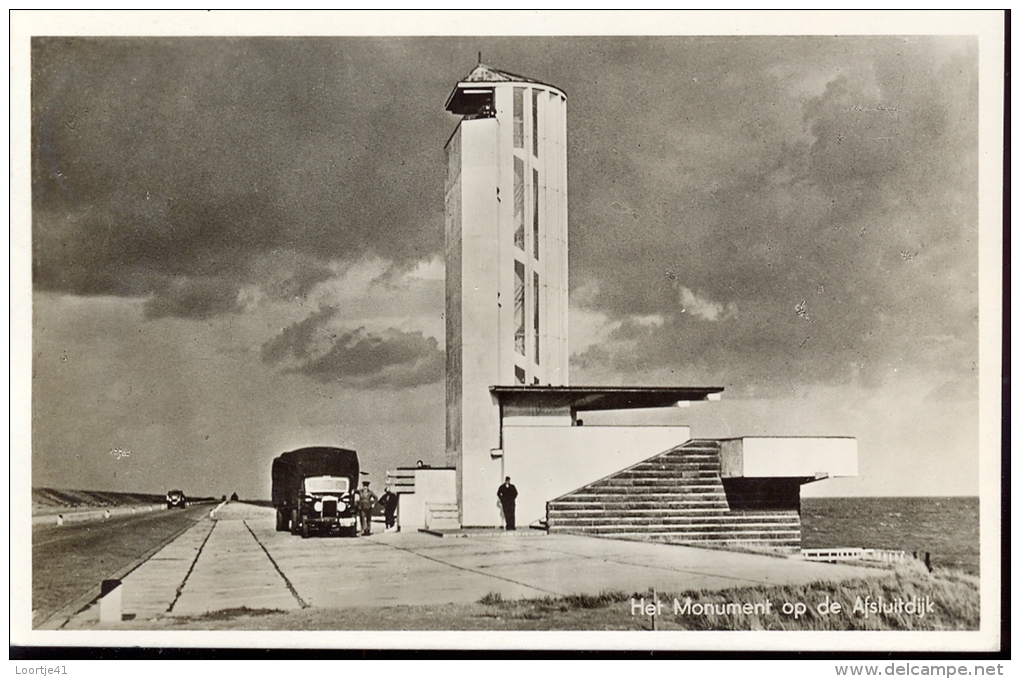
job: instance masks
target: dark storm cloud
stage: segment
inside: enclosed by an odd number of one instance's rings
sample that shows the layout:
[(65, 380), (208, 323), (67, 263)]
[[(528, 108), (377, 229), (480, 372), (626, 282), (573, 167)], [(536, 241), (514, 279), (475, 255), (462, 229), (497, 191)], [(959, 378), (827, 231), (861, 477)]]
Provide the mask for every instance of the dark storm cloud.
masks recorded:
[(317, 344), (321, 345), (323, 339), (328, 337), (335, 338), (335, 334), (331, 336), (326, 324), (337, 315), (337, 309), (330, 307), (317, 311), (306, 318), (283, 329), (279, 335), (264, 344), (261, 351), (262, 358), (265, 363), (275, 364), (290, 358), (300, 361), (306, 361), (316, 350)]
[[(779, 391), (807, 382), (878, 384), (897, 367), (940, 368), (974, 380), (977, 328), (977, 45), (970, 39), (767, 39), (699, 41), (697, 53), (673, 42), (658, 55), (659, 76), (621, 86), (642, 114), (614, 125), (607, 112), (583, 113), (572, 100), (571, 213), (571, 278), (574, 287), (595, 283), (589, 306), (617, 319), (659, 313), (665, 323), (639, 327), (641, 337), (622, 336), (635, 328), (621, 327), (613, 344), (593, 348), (576, 358), (581, 366), (607, 362), (622, 372), (675, 366)], [(683, 290), (738, 311), (717, 324), (684, 312)], [(598, 172), (608, 177), (600, 182), (577, 181)]]
[(147, 300), (145, 307), (145, 317), (151, 319), (165, 317), (204, 319), (223, 313), (239, 310), (237, 299), (239, 290), (235, 285), (221, 279), (197, 279), (178, 277), (155, 290), (156, 294)]
[(360, 388), (388, 388), (411, 387), (433, 383), (443, 378), (445, 357), (435, 338), (426, 337), (420, 332), (405, 332), (391, 328), (381, 333), (371, 333), (362, 328), (351, 331), (333, 331), (327, 324), (338, 315), (335, 309), (324, 309), (286, 328), (277, 337), (262, 345), (262, 358), (265, 363), (279, 365), (287, 372), (304, 375), (320, 382), (337, 382)]
[(301, 253), (309, 270), (322, 271), (325, 260), (354, 261), (369, 253), (406, 268), (442, 249), (442, 145), (451, 125), (441, 107), (457, 67), (437, 68), (432, 55), (409, 58), (401, 40), (37, 38), (33, 42), (33, 159), (34, 281), (37, 289), (85, 295), (161, 296), (174, 275), (212, 277), (236, 285), (249, 280), (259, 257), (278, 251)]
[(337, 336), (334, 346), (325, 354), (307, 362), (294, 371), (322, 382), (337, 381), (364, 388), (388, 388), (411, 387), (438, 382), (443, 376), (445, 357), (435, 338), (425, 336), (419, 331), (408, 333), (391, 329), (377, 335), (360, 329)]

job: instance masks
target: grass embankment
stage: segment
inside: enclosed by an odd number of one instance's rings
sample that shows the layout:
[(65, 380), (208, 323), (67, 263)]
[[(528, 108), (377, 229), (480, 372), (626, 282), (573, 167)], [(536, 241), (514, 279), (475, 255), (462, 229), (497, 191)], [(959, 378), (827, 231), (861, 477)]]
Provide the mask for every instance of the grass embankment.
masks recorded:
[[(978, 578), (955, 570), (943, 570), (930, 574), (919, 568), (900, 568), (887, 578), (857, 579), (839, 582), (821, 582), (803, 586), (751, 587), (721, 591), (696, 591), (658, 597), (668, 602), (657, 622), (659, 629), (710, 630), (977, 630), (980, 624), (980, 595)], [(675, 613), (674, 597), (679, 604), (680, 613)]]
[[(720, 591), (691, 591), (656, 594), (663, 607), (655, 619), (655, 627), (660, 630), (969, 630), (979, 628), (979, 579), (957, 571), (937, 570), (932, 575), (920, 568), (900, 568), (885, 578), (849, 580), (837, 583), (821, 582), (803, 586), (747, 587)], [(265, 610), (237, 609), (189, 619), (166, 619), (135, 626), (139, 628), (182, 629), (349, 630), (651, 630), (652, 617), (634, 611), (633, 601), (651, 602), (651, 593), (603, 592), (599, 594), (509, 601), (497, 593), (489, 593), (476, 603), (336, 610), (314, 608), (292, 613)], [(883, 602), (887, 610), (852, 610), (859, 599), (861, 605)], [(923, 604), (924, 616), (905, 607), (911, 601)], [(734, 604), (750, 604), (751, 613), (733, 611)], [(732, 604), (729, 612), (714, 613), (715, 605)], [(674, 598), (681, 604), (681, 613), (674, 612)], [(827, 597), (831, 606), (818, 610)], [(790, 603), (789, 614), (783, 611), (783, 603)], [(837, 613), (831, 602), (841, 604)]]

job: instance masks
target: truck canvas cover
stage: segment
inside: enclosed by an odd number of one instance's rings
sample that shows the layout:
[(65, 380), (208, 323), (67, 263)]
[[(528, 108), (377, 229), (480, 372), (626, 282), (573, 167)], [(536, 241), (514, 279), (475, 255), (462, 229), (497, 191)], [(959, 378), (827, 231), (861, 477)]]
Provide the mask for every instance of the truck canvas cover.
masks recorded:
[(273, 481), (272, 496), (273, 504), (278, 507), (290, 505), (299, 492), (303, 479), (316, 476), (342, 476), (351, 479), (351, 488), (353, 492), (359, 473), (359, 465), (356, 452), (348, 449), (325, 447), (311, 447), (284, 453), (273, 461), (272, 472)]

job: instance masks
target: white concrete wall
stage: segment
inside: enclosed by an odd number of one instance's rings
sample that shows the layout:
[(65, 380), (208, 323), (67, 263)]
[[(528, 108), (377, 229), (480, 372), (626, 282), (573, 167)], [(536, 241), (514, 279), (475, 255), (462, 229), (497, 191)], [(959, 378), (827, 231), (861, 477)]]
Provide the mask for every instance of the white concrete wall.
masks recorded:
[(460, 294), (461, 316), (461, 454), (459, 465), (462, 498), (462, 525), (482, 525), (493, 518), (479, 516), (477, 510), (484, 494), (481, 489), (498, 482), (502, 471), (498, 460), (491, 459), (490, 450), (499, 446), (499, 408), (488, 388), (499, 381), (506, 332), (500, 317), (500, 298), (505, 298), (512, 304), (512, 291), (507, 295), (500, 272), (501, 260), (496, 226), (499, 222), (501, 204), (496, 189), (501, 177), (498, 149), (500, 129), (496, 118), (461, 122), (462, 188), (462, 253)]
[[(544, 426), (515, 426), (504, 428), (503, 437), (504, 470), (518, 490), (517, 509), (517, 522), (520, 528), (545, 517), (546, 502), (690, 440), (690, 428), (685, 426), (638, 427), (616, 426), (549, 427)], [(498, 513), (496, 494), (499, 482), (489, 488), (489, 502)]]
[(425, 513), (424, 508), (427, 503), (447, 504), (455, 504), (457, 500), (456, 469), (438, 469), (424, 468), (415, 470), (415, 492), (399, 495), (398, 523), (402, 530), (416, 530), (425, 527)]
[(745, 437), (722, 441), (722, 477), (729, 478), (812, 477), (822, 475), (830, 477), (852, 477), (858, 474), (857, 440), (853, 438), (829, 437)]

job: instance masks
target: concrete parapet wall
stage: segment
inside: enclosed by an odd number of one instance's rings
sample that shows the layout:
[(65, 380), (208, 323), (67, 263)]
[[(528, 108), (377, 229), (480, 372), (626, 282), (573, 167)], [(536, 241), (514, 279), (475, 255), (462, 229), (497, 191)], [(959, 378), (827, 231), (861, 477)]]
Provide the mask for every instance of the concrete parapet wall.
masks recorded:
[(809, 479), (832, 477), (852, 477), (858, 474), (857, 440), (853, 438), (837, 437), (743, 437), (743, 438), (721, 440), (721, 477), (726, 478), (795, 478)]
[[(690, 440), (690, 428), (685, 426), (511, 426), (503, 429), (504, 470), (518, 489), (517, 509), (518, 525), (525, 526), (546, 516), (546, 502)], [(492, 506), (496, 506), (497, 483), (490, 490)]]
[(49, 511), (45, 513), (37, 514), (32, 517), (32, 525), (55, 525), (96, 521), (119, 516), (167, 510), (165, 504), (149, 504), (151, 505), (126, 506), (103, 508), (69, 508), (59, 511)]
[(414, 470), (414, 492), (399, 494), (398, 519), (401, 530), (416, 530), (427, 526), (426, 506), (431, 505), (457, 505), (456, 470), (451, 468), (419, 468)]

